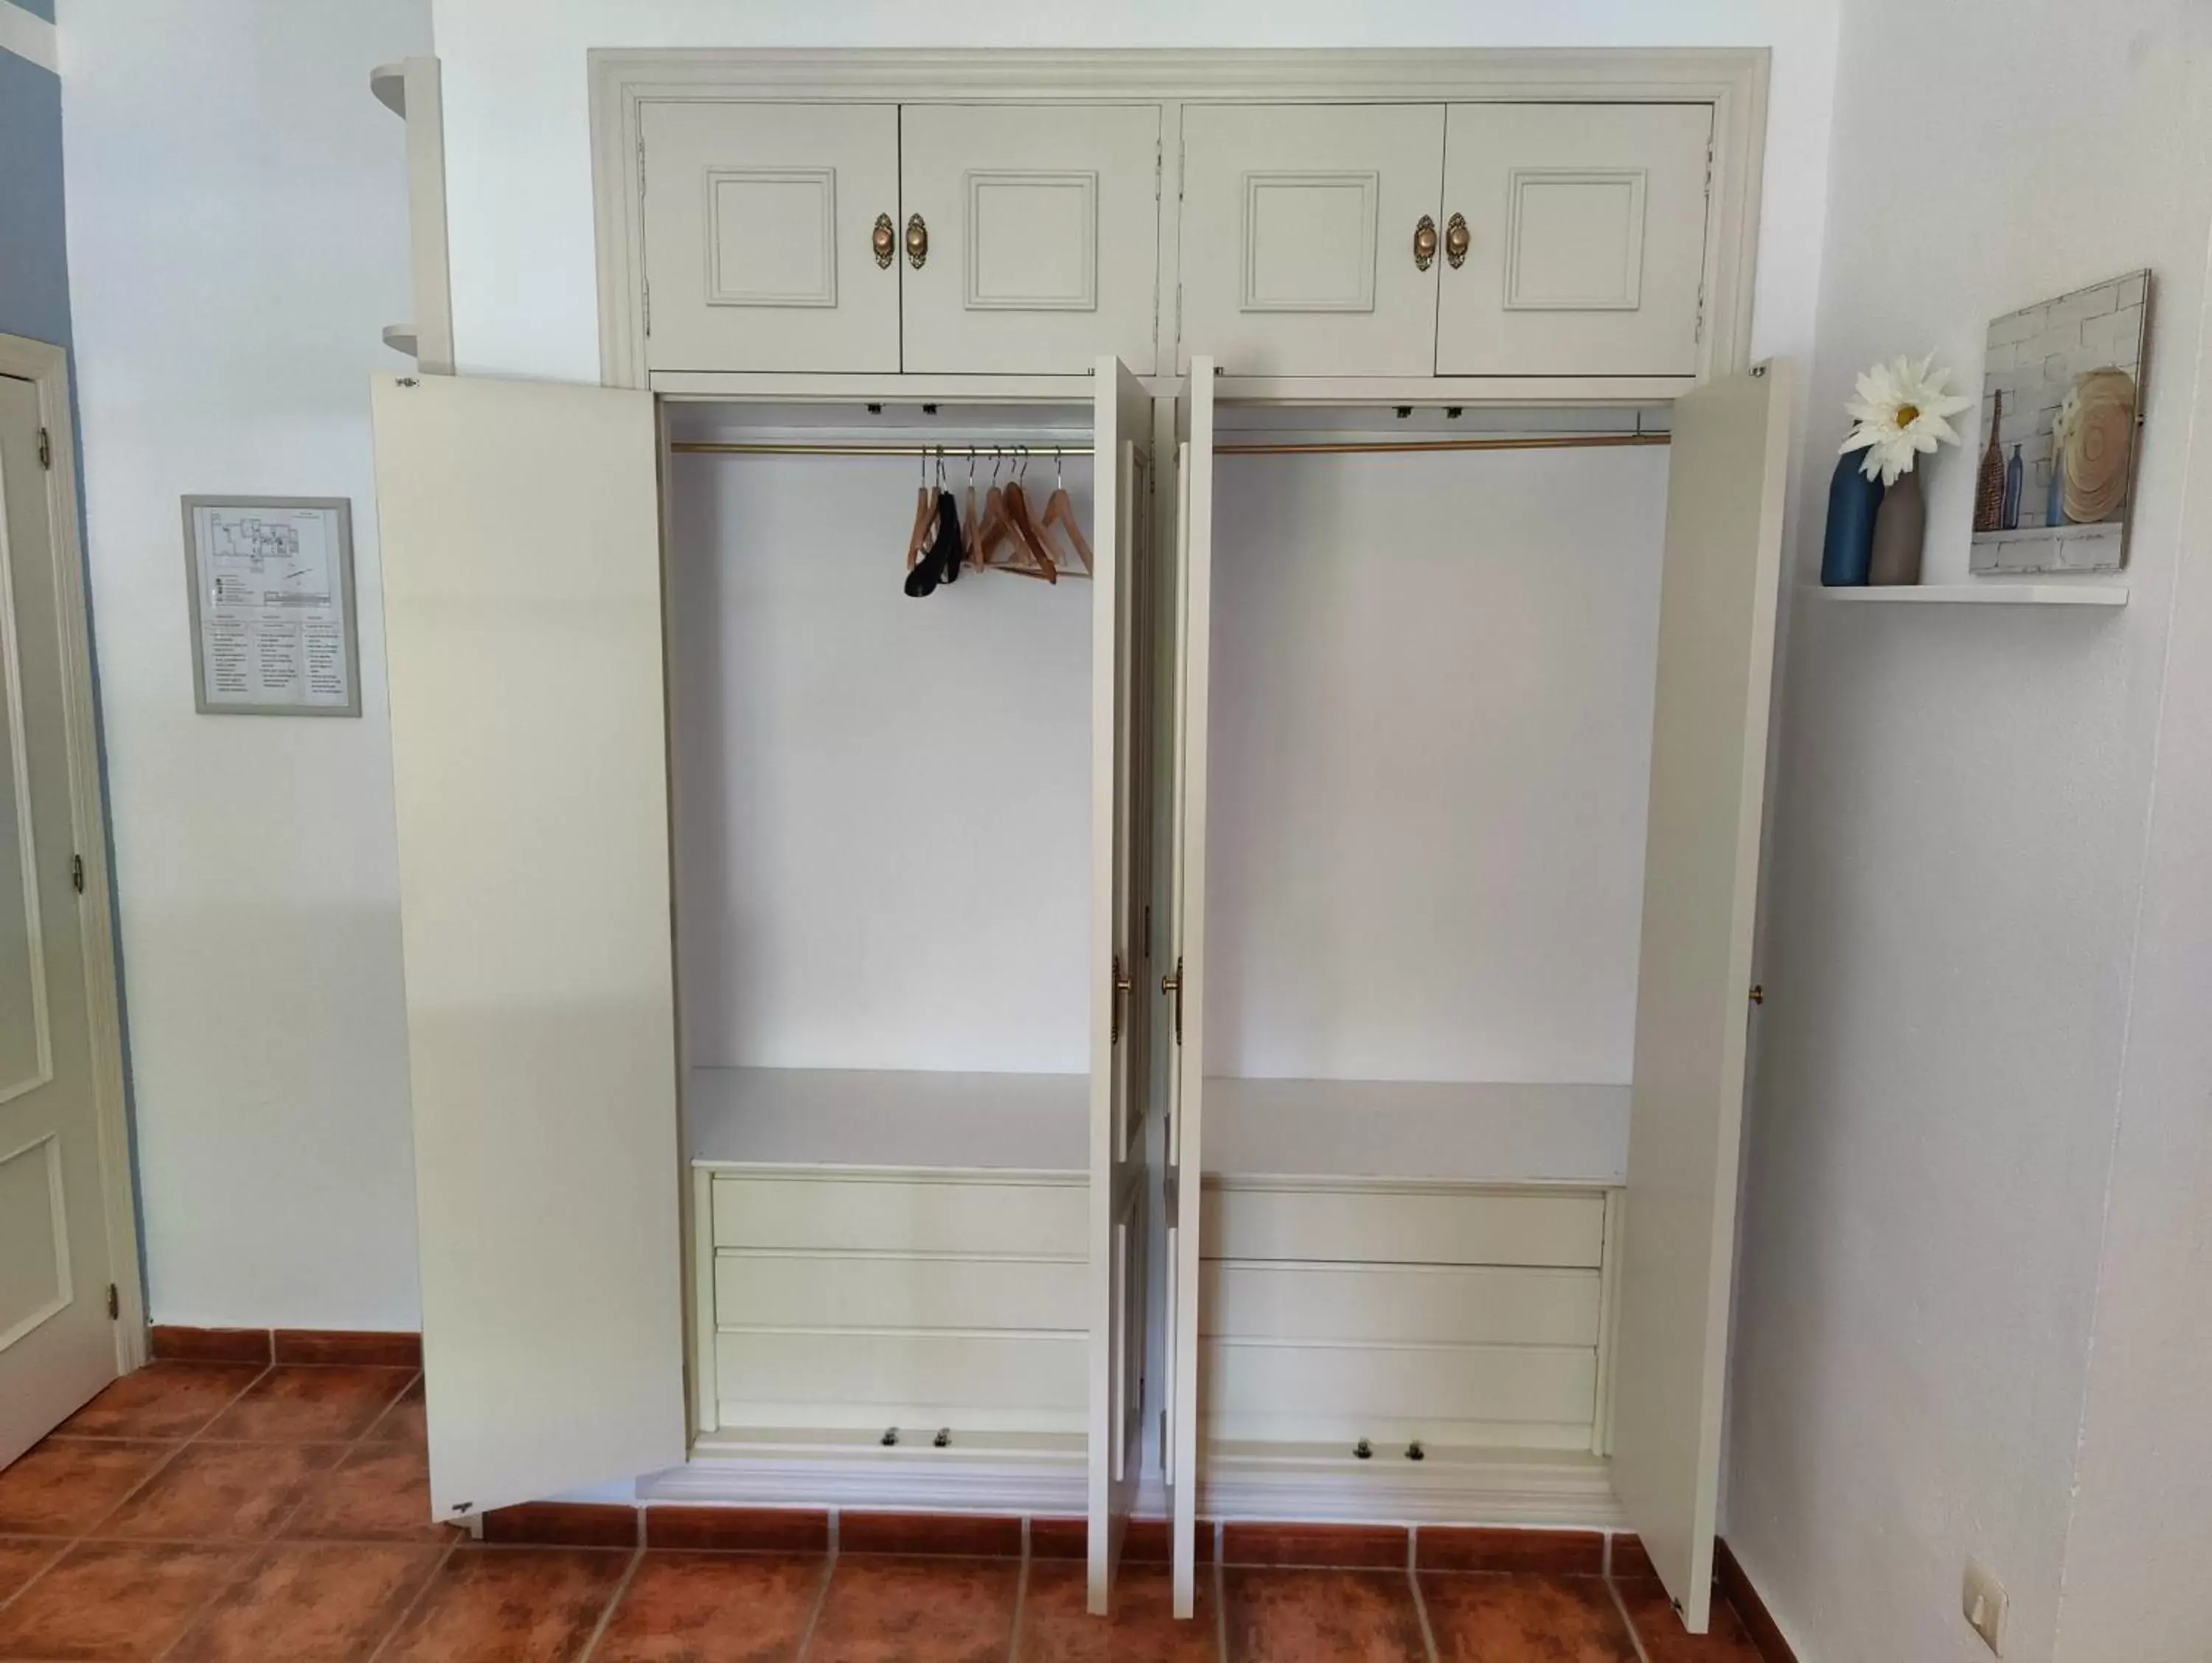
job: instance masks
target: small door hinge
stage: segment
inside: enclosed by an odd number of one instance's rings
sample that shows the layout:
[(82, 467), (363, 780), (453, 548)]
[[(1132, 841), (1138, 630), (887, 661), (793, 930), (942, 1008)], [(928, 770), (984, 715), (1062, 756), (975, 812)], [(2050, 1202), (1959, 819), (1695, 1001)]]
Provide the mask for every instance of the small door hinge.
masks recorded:
[(643, 331), (646, 336), (650, 336), (650, 294), (649, 282), (641, 283), (641, 308)]
[(1701, 277), (1698, 295), (1693, 344), (1701, 344), (1705, 324), (1706, 301), (1706, 284)]
[(638, 191), (641, 200), (647, 191), (647, 177), (645, 142), (641, 133), (637, 141), (636, 150), (638, 174)]
[(1145, 906), (1143, 912), (1142, 940), (1141, 957), (1146, 963), (1150, 963), (1152, 947), (1152, 907), (1149, 903)]
[(1749, 989), (1748, 997), (1751, 1003), (1756, 1005), (1762, 1005), (1766, 996), (1762, 984), (1753, 984)]
[(42, 426), (38, 432), (38, 457), (42, 468), (51, 470), (52, 464), (52, 452), (51, 434), (47, 428)]
[(1155, 163), (1155, 202), (1158, 203), (1162, 192), (1164, 171), (1164, 140), (1156, 138)]
[(1707, 151), (1705, 186), (1705, 193), (1707, 199), (1711, 198), (1716, 164), (1716, 146), (1714, 139), (1709, 137)]
[(117, 1284), (111, 1283), (106, 1289), (106, 1310), (111, 1321), (120, 1318), (119, 1292)]
[(82, 856), (73, 854), (71, 859), (71, 881), (76, 893), (82, 895), (85, 889), (83, 864)]

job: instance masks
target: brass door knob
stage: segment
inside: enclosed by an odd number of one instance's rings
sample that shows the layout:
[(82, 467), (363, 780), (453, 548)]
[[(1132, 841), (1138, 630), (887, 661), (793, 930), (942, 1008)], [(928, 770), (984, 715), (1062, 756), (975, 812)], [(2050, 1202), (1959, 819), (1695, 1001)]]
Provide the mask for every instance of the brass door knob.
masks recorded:
[(1462, 214), (1454, 212), (1447, 222), (1444, 241), (1444, 249), (1449, 264), (1455, 270), (1462, 266), (1469, 249), (1471, 239), (1469, 228)]
[(910, 265), (918, 270), (925, 265), (928, 250), (928, 233), (923, 217), (917, 212), (909, 216), (905, 231), (905, 246)]
[(1437, 247), (1437, 231), (1432, 217), (1425, 214), (1419, 219), (1413, 240), (1413, 250), (1417, 270), (1426, 271), (1431, 265)]
[(872, 252), (879, 268), (889, 269), (893, 264), (896, 252), (896, 234), (893, 221), (888, 214), (880, 214), (875, 222), (872, 235)]

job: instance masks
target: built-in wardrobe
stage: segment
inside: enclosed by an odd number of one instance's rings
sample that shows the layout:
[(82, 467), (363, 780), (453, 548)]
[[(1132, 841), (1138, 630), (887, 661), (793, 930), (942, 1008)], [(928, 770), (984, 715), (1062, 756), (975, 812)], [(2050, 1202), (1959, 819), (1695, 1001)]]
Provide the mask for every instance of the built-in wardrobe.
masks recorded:
[(1178, 1609), (1188, 1612), (1205, 1521), (1228, 1516), (1636, 1527), (1694, 1630), (1710, 1584), (1788, 406), (1787, 370), (1745, 361), (1765, 68), (1763, 53), (665, 53), (604, 51), (590, 62), (603, 379), (591, 387), (421, 373), (373, 387), (415, 1117), (434, 1508), (442, 1518), (611, 1484), (653, 1499), (1087, 1515), (1092, 1608), (1106, 1610), (1127, 1519), (1171, 1520)]

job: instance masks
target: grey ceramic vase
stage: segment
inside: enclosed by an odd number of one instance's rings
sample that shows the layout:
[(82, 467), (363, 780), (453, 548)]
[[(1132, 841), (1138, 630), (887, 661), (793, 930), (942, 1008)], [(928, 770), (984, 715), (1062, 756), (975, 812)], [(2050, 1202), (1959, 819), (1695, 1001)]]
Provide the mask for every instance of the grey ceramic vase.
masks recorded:
[(1913, 586), (1919, 582), (1927, 514), (1918, 469), (1902, 475), (1884, 494), (1875, 516), (1868, 578), (1869, 586)]

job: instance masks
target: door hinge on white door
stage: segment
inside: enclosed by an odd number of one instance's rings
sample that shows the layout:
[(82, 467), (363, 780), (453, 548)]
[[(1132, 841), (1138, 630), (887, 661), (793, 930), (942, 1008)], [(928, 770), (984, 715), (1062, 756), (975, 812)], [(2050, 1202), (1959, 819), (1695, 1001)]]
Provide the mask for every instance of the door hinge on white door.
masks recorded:
[(636, 147), (638, 174), (638, 193), (641, 201), (647, 191), (647, 179), (645, 143), (641, 132)]
[(52, 452), (51, 434), (48, 429), (42, 426), (38, 432), (38, 456), (42, 468), (51, 470), (52, 464)]
[(1716, 144), (1714, 140), (1709, 137), (1707, 150), (1705, 185), (1705, 195), (1709, 202), (1711, 195), (1716, 161)]
[(106, 1310), (110, 1320), (118, 1320), (120, 1314), (119, 1295), (118, 1285), (111, 1283), (106, 1289)]
[(73, 854), (71, 860), (71, 880), (75, 891), (81, 895), (84, 891), (84, 870), (82, 856)]
[(642, 326), (644, 335), (650, 337), (650, 294), (649, 282), (643, 282), (641, 288)]
[(1702, 278), (1698, 288), (1693, 341), (1693, 344), (1701, 344), (1705, 321), (1706, 299), (1706, 286)]

